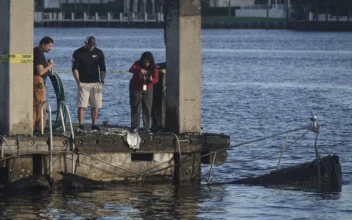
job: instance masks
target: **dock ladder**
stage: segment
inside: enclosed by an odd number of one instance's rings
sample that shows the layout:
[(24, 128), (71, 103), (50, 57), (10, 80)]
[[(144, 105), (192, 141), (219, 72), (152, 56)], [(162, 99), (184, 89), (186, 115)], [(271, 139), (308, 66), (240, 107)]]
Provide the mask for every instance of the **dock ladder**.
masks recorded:
[(60, 115), (62, 125), (64, 133), (66, 133), (66, 128), (63, 113), (62, 107), (65, 107), (65, 109), (67, 113), (69, 121), (70, 128), (71, 134), (71, 141), (72, 159), (72, 174), (75, 174), (75, 151), (74, 153), (75, 148), (74, 137), (75, 139), (74, 132), (72, 122), (69, 109), (67, 105), (64, 101), (60, 101), (59, 105)]
[(53, 164), (52, 157), (53, 144), (52, 125), (52, 117), (51, 113), (52, 113), (50, 104), (45, 101), (43, 101), (41, 107), (41, 132), (42, 136), (44, 133), (44, 124), (43, 120), (44, 110), (44, 104), (46, 104), (47, 109), (48, 107), (49, 115), (49, 135), (50, 133), (49, 142), (49, 174), (51, 178), (52, 176), (52, 162)]
[[(52, 157), (53, 145), (53, 141), (52, 120), (52, 110), (50, 104), (45, 101), (44, 101), (41, 106), (41, 127), (42, 125), (41, 133), (43, 136), (44, 132), (44, 124), (43, 120), (44, 108), (44, 104), (47, 104), (47, 106), (49, 113), (49, 136), (50, 134), (49, 141), (49, 174), (51, 178), (52, 176), (52, 167), (53, 161)], [(72, 160), (72, 172), (74, 175), (75, 171), (75, 162), (74, 164), (75, 159), (75, 155), (74, 151), (75, 149), (74, 136), (74, 132), (71, 118), (69, 109), (67, 105), (64, 101), (59, 102), (60, 115), (61, 121), (64, 133), (66, 133), (66, 130), (62, 107), (64, 107), (68, 115), (71, 133), (71, 140)]]

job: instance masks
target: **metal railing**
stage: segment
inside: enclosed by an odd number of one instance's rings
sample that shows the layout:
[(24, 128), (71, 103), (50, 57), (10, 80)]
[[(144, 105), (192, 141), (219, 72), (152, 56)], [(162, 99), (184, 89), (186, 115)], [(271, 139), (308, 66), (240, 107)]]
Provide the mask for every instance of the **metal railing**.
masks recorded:
[(74, 137), (75, 139), (74, 132), (72, 122), (69, 109), (67, 105), (64, 101), (60, 101), (59, 106), (60, 116), (63, 129), (64, 132), (66, 132), (66, 127), (64, 119), (62, 107), (64, 106), (68, 116), (70, 128), (71, 133), (72, 145), (72, 173), (75, 174), (75, 154), (74, 152), (75, 148)]
[(44, 105), (45, 103), (49, 111), (49, 130), (50, 134), (49, 141), (49, 174), (51, 178), (52, 176), (52, 167), (53, 161), (52, 157), (53, 143), (53, 138), (52, 125), (52, 121), (51, 108), (50, 104), (45, 101), (43, 101), (41, 107), (41, 132), (42, 136), (44, 133), (44, 122), (43, 118), (44, 114)]

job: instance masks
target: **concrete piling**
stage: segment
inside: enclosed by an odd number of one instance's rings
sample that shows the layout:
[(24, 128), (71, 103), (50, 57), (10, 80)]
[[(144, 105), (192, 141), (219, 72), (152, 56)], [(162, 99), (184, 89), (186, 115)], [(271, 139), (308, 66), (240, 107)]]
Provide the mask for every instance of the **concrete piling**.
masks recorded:
[(166, 70), (167, 74), (166, 81), (166, 129), (175, 133), (197, 132), (201, 131), (201, 51), (201, 12), (200, 1), (196, 0), (170, 0), (166, 2), (167, 11), (166, 26), (166, 61), (167, 65)]
[(33, 102), (33, 68), (32, 64), (33, 54), (33, 27), (34, 5), (34, 1), (22, 0), (0, 0), (0, 25), (2, 33), (0, 35), (0, 123), (0, 135), (32, 134)]

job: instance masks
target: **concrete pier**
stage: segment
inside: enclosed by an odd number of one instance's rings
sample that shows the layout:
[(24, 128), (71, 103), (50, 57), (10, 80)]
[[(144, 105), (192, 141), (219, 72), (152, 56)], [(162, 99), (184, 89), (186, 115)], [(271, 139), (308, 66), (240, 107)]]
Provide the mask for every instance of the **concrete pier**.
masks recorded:
[(167, 65), (166, 70), (167, 74), (166, 79), (166, 126), (167, 130), (177, 133), (193, 132), (198, 133), (201, 131), (201, 18), (200, 1), (196, 0), (169, 0), (166, 3), (167, 16), (166, 14), (166, 61)]
[(0, 0), (0, 25), (2, 33), (0, 35), (0, 112), (0, 135), (32, 134), (33, 102), (33, 67), (32, 63), (33, 43), (33, 21), (34, 1), (22, 0)]

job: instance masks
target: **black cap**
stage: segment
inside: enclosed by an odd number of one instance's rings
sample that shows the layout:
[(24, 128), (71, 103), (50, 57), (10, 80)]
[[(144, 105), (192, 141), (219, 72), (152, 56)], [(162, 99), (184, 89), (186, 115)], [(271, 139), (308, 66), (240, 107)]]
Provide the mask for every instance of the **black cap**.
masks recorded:
[(96, 45), (96, 40), (94, 36), (90, 35), (88, 36), (87, 37), (85, 43), (86, 43), (88, 47), (95, 47)]

